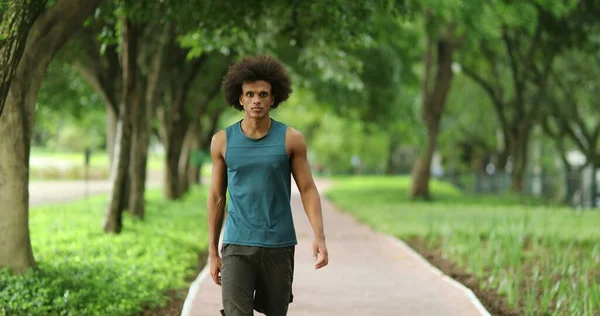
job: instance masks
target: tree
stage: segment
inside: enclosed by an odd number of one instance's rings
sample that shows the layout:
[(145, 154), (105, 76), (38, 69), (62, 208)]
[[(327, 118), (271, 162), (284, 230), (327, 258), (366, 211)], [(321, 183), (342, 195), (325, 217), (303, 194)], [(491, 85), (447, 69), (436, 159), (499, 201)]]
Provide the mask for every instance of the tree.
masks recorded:
[(547, 91), (548, 75), (556, 57), (567, 48), (587, 42), (586, 28), (592, 16), (598, 12), (597, 5), (590, 1), (578, 1), (570, 3), (523, 2), (513, 3), (498, 1), (482, 9), (488, 25), (469, 42), (471, 46), (461, 56), (461, 65), (464, 73), (481, 86), (490, 97), (501, 126), (505, 151), (498, 167), (505, 169), (508, 156), (513, 157), (514, 165), (507, 171), (511, 172), (511, 191), (522, 193), (528, 158), (528, 147), (532, 128), (538, 121), (543, 104), (541, 100)]
[[(210, 141), (217, 130), (219, 119), (226, 106), (218, 96), (220, 96), (221, 84), (223, 78), (233, 57), (214, 53), (208, 56), (212, 58), (202, 70), (203, 76), (197, 78), (194, 83), (196, 87), (190, 94), (190, 102), (192, 109), (190, 119), (191, 119), (186, 132), (179, 159), (178, 172), (178, 185), (177, 189), (180, 195), (188, 191), (191, 184), (200, 183), (200, 172), (201, 162), (198, 161), (200, 152), (208, 150), (210, 145)], [(196, 161), (191, 161), (192, 155), (196, 156)]]
[[(351, 62), (344, 51), (359, 45), (365, 38), (365, 29), (369, 29), (369, 23), (364, 23), (380, 8), (379, 4), (363, 3), (350, 3), (339, 1), (297, 1), (290, 4), (286, 1), (257, 1), (247, 8), (245, 4), (237, 4), (232, 8), (228, 2), (214, 4), (228, 14), (228, 18), (211, 25), (210, 20), (203, 21), (198, 29), (183, 36), (182, 42), (184, 47), (191, 48), (189, 56), (201, 61), (207, 53), (218, 52), (232, 56), (231, 61), (238, 56), (253, 54), (271, 54), (277, 56), (289, 65), (297, 81), (320, 83), (323, 76), (335, 81), (341, 77), (338, 70), (347, 71)], [(194, 121), (189, 108), (185, 110), (176, 102), (181, 99), (171, 97), (171, 103), (165, 103), (165, 111), (159, 112), (159, 117), (163, 123), (162, 133), (167, 152), (166, 179), (176, 179), (177, 158), (182, 156), (181, 150), (182, 136), (186, 134), (184, 127), (190, 127)], [(167, 180), (166, 196), (173, 196), (172, 192), (176, 192), (179, 181)], [(177, 80), (185, 79), (193, 69), (188, 67), (175, 72)], [(186, 96), (186, 94), (166, 92), (175, 96)], [(236, 12), (241, 12), (242, 20), (236, 20), (237, 16)], [(221, 16), (217, 10), (212, 18)], [(173, 117), (179, 119), (174, 123), (170, 123)], [(184, 85), (178, 83), (177, 88), (182, 89)], [(320, 79), (315, 79), (315, 72)], [(184, 154), (183, 159), (188, 159)]]
[[(421, 117), (427, 129), (427, 138), (425, 151), (417, 158), (412, 173), (411, 192), (410, 190), (411, 199), (417, 199), (421, 198), (428, 200), (432, 198), (429, 191), (429, 180), (431, 173), (431, 162), (436, 148), (440, 122), (445, 105), (446, 98), (450, 89), (453, 75), (452, 65), (454, 61), (454, 53), (457, 43), (455, 31), (456, 26), (455, 22), (451, 22), (447, 29), (442, 31), (430, 32), (426, 35), (425, 43), (424, 64), (424, 71), (421, 88), (422, 98)], [(434, 78), (433, 73), (434, 67), (436, 69)]]
[(111, 172), (111, 180), (113, 184), (108, 203), (103, 226), (105, 232), (118, 233), (122, 230), (122, 212), (124, 208), (124, 203), (127, 199), (122, 197), (127, 178), (127, 172), (131, 155), (132, 129), (132, 123), (134, 120), (132, 113), (139, 111), (140, 104), (141, 90), (137, 76), (137, 69), (136, 65), (138, 50), (137, 51), (138, 31), (127, 16), (122, 17), (122, 28), (120, 38), (120, 46), (123, 53), (123, 96), (119, 108), (119, 117), (116, 141), (115, 158)]
[(106, 119), (106, 147), (111, 167), (113, 162), (117, 125), (122, 91), (122, 70), (119, 58), (116, 22), (116, 17), (113, 13), (115, 9), (113, 1), (105, 1), (99, 9), (100, 14), (94, 18), (75, 35), (65, 48), (64, 53), (81, 75), (102, 99), (105, 105)]
[[(563, 139), (566, 135), (585, 156), (592, 168), (591, 179), (591, 200), (595, 203), (597, 191), (596, 169), (600, 167), (600, 120), (597, 115), (600, 111), (600, 104), (594, 96), (600, 92), (600, 87), (597, 82), (600, 72), (600, 59), (595, 53), (597, 46), (588, 51), (574, 50), (561, 56), (552, 71), (550, 81), (553, 88), (545, 100), (550, 108), (546, 110), (547, 115), (544, 121), (544, 127), (547, 134), (554, 138), (561, 151), (564, 152)], [(565, 162), (565, 170), (569, 175), (572, 171), (570, 166)], [(572, 193), (570, 189), (567, 198), (571, 199)]]
[[(108, 232), (117, 232), (121, 230), (121, 214), (127, 206), (132, 214), (140, 218), (144, 217), (144, 199), (148, 149), (153, 115), (156, 108), (166, 100), (162, 95), (168, 95), (169, 87), (188, 89), (194, 77), (186, 78), (181, 86), (173, 85), (173, 78), (178, 80), (182, 77), (175, 75), (182, 67), (172, 67), (168, 62), (174, 59), (181, 63), (176, 66), (189, 64), (186, 51), (180, 47), (177, 37), (183, 22), (178, 12), (189, 11), (195, 2), (177, 2), (167, 1), (151, 3), (137, 3), (126, 1), (116, 5), (107, 5), (105, 14), (96, 19), (89, 29), (81, 34), (79, 50), (85, 52), (84, 57), (78, 60), (77, 65), (89, 81), (104, 98), (110, 121), (114, 121), (114, 113), (119, 115), (117, 122), (117, 133), (109, 132), (109, 152), (114, 148), (112, 175), (113, 188), (106, 214), (104, 228)], [(120, 66), (118, 61), (130, 58), (129, 69)], [(119, 49), (114, 45), (114, 34), (121, 34)], [(97, 40), (97, 35), (109, 33), (103, 40)], [(111, 147), (112, 134), (117, 134)], [(115, 83), (121, 83), (122, 87), (115, 87)], [(124, 23), (116, 23), (119, 18)], [(123, 82), (124, 78), (128, 78), (129, 82)], [(129, 31), (123, 30), (126, 25)], [(128, 175), (131, 181), (126, 181)]]
[[(432, 199), (429, 189), (429, 181), (431, 173), (431, 164), (434, 153), (437, 147), (437, 140), (440, 130), (441, 117), (445, 107), (446, 99), (450, 89), (454, 72), (452, 67), (455, 62), (455, 56), (456, 52), (469, 34), (472, 28), (477, 26), (472, 22), (480, 17), (479, 8), (483, 3), (476, 1), (465, 3), (458, 1), (452, 1), (441, 3), (437, 1), (413, 3), (409, 7), (413, 7), (415, 12), (419, 12), (422, 18), (415, 21), (422, 23), (424, 30), (423, 57), (421, 84), (421, 119), (427, 130), (427, 137), (412, 170), (412, 181), (410, 195), (411, 199)], [(410, 15), (411, 20), (416, 20)]]
[(439, 149), (448, 176), (457, 175), (462, 172), (482, 172), (485, 167), (484, 162), (488, 160), (494, 161), (501, 150), (498, 147), (497, 132), (499, 128), (497, 118), (491, 110), (492, 106), (485, 92), (475, 83), (459, 71), (455, 76), (454, 81), (455, 88), (450, 91), (447, 102), (448, 104), (441, 123), (441, 130), (439, 138), (440, 145)]
[[(69, 61), (63, 47), (58, 53), (50, 64), (41, 85), (35, 110), (35, 123), (33, 127), (32, 146), (40, 146), (55, 150), (77, 151), (83, 154), (86, 148), (93, 150), (104, 150), (105, 142), (105, 112), (101, 106), (102, 100), (81, 76)], [(65, 137), (70, 132), (76, 133), (73, 138)]]
[[(144, 199), (147, 165), (147, 159), (153, 110), (161, 92), (159, 80), (163, 70), (163, 57), (167, 40), (171, 35), (171, 23), (163, 13), (169, 3), (134, 3), (130, 2), (114, 3), (110, 2), (103, 7), (101, 13), (78, 36), (70, 51), (76, 66), (86, 79), (103, 98), (107, 115), (107, 146), (111, 162), (113, 191), (105, 219), (105, 230), (109, 232), (118, 232), (121, 228), (121, 214), (126, 207), (136, 217), (143, 219), (145, 206)], [(132, 54), (131, 69), (124, 69), (119, 61), (124, 60), (127, 54)], [(118, 146), (121, 155), (118, 167), (115, 163), (117, 158), (116, 151)], [(132, 38), (127, 40), (123, 38), (123, 32)], [(118, 23), (119, 18), (122, 22), (124, 17), (128, 18), (125, 23)], [(129, 33), (123, 30), (124, 25), (128, 25)], [(116, 34), (121, 34), (119, 41), (115, 41)], [(124, 108), (131, 113), (120, 113)], [(124, 84), (125, 76), (130, 82)]]
[(13, 78), (26, 45), (27, 37), (31, 27), (45, 7), (47, 0), (10, 1), (6, 4), (4, 0), (0, 2), (0, 100), (0, 117), (2, 114), (7, 95)]
[(29, 237), (28, 214), (29, 155), (34, 117), (34, 108), (43, 76), (50, 62), (56, 53), (99, 4), (102, 0), (60, 0), (40, 14), (33, 24), (27, 38), (24, 51), (20, 59), (6, 98), (2, 98), (5, 107), (0, 120), (0, 188), (0, 204), (3, 208), (0, 226), (3, 232), (0, 242), (0, 267), (10, 267), (13, 271), (20, 273), (35, 265)]

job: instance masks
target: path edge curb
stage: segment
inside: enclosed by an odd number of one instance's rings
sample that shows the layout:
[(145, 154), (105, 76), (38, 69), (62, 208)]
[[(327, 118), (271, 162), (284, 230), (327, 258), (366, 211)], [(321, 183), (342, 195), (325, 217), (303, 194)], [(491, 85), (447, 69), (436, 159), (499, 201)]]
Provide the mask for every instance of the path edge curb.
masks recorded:
[(465, 293), (471, 302), (480, 313), (483, 316), (491, 316), (490, 312), (486, 309), (471, 289), (470, 289), (461, 283), (445, 274), (440, 270), (434, 266), (427, 260), (421, 255), (417, 252), (411, 247), (407, 245), (404, 241), (400, 239), (390, 235), (384, 234), (390, 240), (419, 260), (433, 272), (438, 275), (444, 280)]
[(193, 302), (198, 292), (200, 285), (203, 281), (209, 274), (209, 265), (207, 260), (205, 265), (194, 281), (192, 283), (190, 287), (187, 295), (182, 309), (181, 316), (190, 316), (192, 308)]

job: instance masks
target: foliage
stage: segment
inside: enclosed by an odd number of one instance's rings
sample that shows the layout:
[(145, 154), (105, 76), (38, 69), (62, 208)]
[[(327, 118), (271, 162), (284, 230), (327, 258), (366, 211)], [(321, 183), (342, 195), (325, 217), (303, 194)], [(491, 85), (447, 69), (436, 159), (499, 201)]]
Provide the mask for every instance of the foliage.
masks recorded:
[(30, 213), (30, 224), (32, 243), (40, 268), (21, 276), (10, 276), (7, 270), (0, 271), (0, 314), (55, 315), (130, 315), (141, 312), (145, 308), (156, 308), (166, 303), (165, 295), (168, 290), (187, 287), (185, 279), (192, 275), (200, 252), (206, 251), (204, 246), (207, 242), (207, 232), (201, 227), (206, 215), (201, 207), (205, 200), (205, 190), (197, 189), (183, 200), (175, 202), (164, 201), (156, 190), (147, 193), (146, 221), (137, 221), (128, 215), (124, 217), (128, 230), (118, 235), (105, 235), (98, 224), (102, 219), (106, 196), (75, 203), (35, 208)]
[(600, 92), (600, 85), (598, 81), (600, 74), (600, 58), (595, 54), (583, 51), (574, 50), (558, 58), (551, 75), (550, 84), (552, 88), (546, 97), (548, 106), (545, 112), (549, 121), (554, 123), (545, 126), (559, 135), (566, 134), (577, 147), (593, 163), (600, 165), (600, 124), (600, 119), (596, 113), (600, 113), (600, 103), (595, 96)]
[(481, 156), (497, 153), (497, 131), (499, 127), (492, 105), (484, 91), (460, 72), (455, 75), (453, 86), (457, 87), (451, 90), (448, 97), (446, 110), (441, 122), (441, 131), (439, 137), (439, 148), (444, 160), (444, 164), (450, 169), (461, 171), (471, 170), (472, 159)]
[(359, 47), (364, 47), (373, 41), (369, 36), (371, 21), (374, 15), (385, 7), (384, 2), (349, 3), (341, 0), (335, 1), (295, 1), (291, 4), (287, 1), (255, 1), (251, 3), (236, 3), (233, 8), (230, 2), (221, 2), (212, 6), (212, 9), (224, 7), (222, 11), (216, 11), (198, 25), (195, 30), (190, 31), (180, 37), (182, 46), (190, 49), (190, 57), (200, 56), (204, 52), (217, 51), (227, 55), (232, 54), (238, 56), (262, 54), (271, 54), (277, 56), (289, 65), (301, 86), (315, 85), (320, 82), (333, 82), (355, 88), (361, 84), (354, 73), (362, 67), (360, 61), (349, 52)]
[(460, 56), (460, 60), (469, 76), (484, 88), (497, 109), (498, 119), (506, 133), (520, 121), (529, 126), (539, 118), (537, 114), (542, 113), (542, 105), (538, 102), (546, 91), (546, 83), (549, 77), (548, 72), (552, 67), (555, 58), (566, 51), (586, 44), (590, 40), (592, 23), (591, 16), (600, 13), (600, 8), (596, 2), (583, 0), (557, 3), (546, 1), (525, 1), (521, 2), (495, 1), (487, 4), (481, 8), (480, 21), (477, 25), (484, 26), (467, 34)]
[(75, 151), (81, 152), (87, 147), (94, 149), (103, 147), (105, 139), (105, 119), (106, 115), (100, 98), (75, 69), (72, 65), (59, 56), (50, 65), (41, 86), (36, 106), (36, 120), (33, 132), (33, 144), (47, 146), (56, 150)]
[(432, 192), (441, 199), (438, 203), (409, 203), (407, 197), (410, 182), (408, 178), (400, 177), (394, 178), (365, 178), (340, 179), (325, 193), (340, 207), (375, 229), (400, 238), (420, 237), (425, 238), (429, 245), (440, 249), (445, 256), (475, 275), (483, 288), (493, 290), (506, 297), (511, 306), (521, 308), (524, 314), (592, 314), (600, 308), (599, 276), (597, 267), (600, 263), (600, 235), (596, 225), (600, 220), (600, 215), (596, 212), (576, 213), (563, 207), (527, 206), (515, 206), (515, 199), (495, 197), (491, 200), (469, 197), (442, 183), (432, 181)]
[(336, 115), (328, 110), (327, 106), (319, 102), (310, 90), (302, 89), (297, 89), (285, 104), (271, 113), (273, 118), (280, 120), (302, 132), (307, 141), (310, 154), (311, 166), (322, 165), (327, 172), (335, 174), (346, 174), (354, 172), (351, 162), (353, 156), (360, 156), (362, 172), (371, 173), (380, 173), (384, 171), (388, 155), (389, 139), (385, 129), (373, 127), (367, 129), (366, 124), (359, 121)]

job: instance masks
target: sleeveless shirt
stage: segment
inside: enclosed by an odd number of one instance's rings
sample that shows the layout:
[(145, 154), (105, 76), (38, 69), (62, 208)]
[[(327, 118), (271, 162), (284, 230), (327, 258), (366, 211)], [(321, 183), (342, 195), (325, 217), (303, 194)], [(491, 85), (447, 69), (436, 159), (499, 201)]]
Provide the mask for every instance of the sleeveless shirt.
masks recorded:
[(258, 139), (250, 138), (243, 133), (241, 127), (241, 120), (226, 128), (226, 143), (225, 162), (227, 166), (227, 174), (229, 198), (223, 240), (223, 244), (233, 244), (251, 246), (272, 247), (282, 247), (296, 245), (297, 241), (290, 204), (291, 186), (291, 167), (285, 144), (287, 125), (271, 118), (271, 127), (266, 135)]

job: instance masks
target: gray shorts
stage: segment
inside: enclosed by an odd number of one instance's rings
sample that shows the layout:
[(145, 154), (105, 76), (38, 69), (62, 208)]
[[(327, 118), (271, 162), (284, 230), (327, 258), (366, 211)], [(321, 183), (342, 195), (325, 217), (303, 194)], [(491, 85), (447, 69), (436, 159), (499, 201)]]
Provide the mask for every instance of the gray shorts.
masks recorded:
[(225, 316), (253, 316), (253, 309), (268, 316), (286, 316), (289, 303), (293, 302), (292, 286), (294, 270), (294, 258), (295, 246), (279, 248), (270, 248), (224, 244), (221, 251), (222, 258), (221, 279), (223, 311)]

